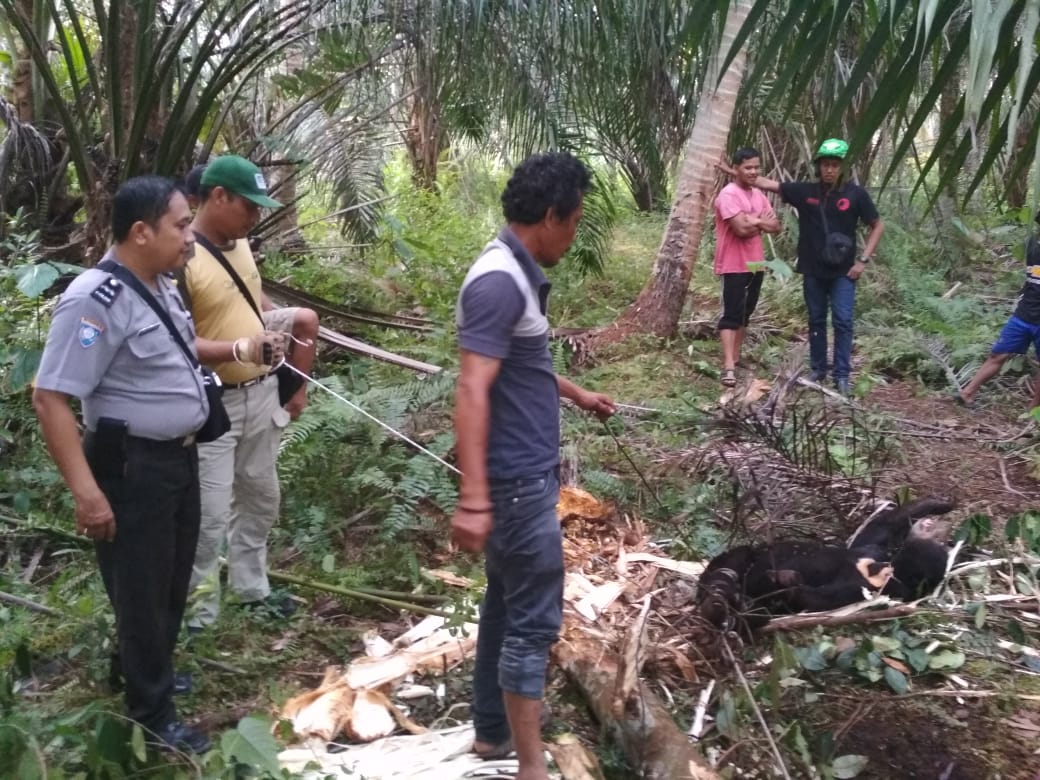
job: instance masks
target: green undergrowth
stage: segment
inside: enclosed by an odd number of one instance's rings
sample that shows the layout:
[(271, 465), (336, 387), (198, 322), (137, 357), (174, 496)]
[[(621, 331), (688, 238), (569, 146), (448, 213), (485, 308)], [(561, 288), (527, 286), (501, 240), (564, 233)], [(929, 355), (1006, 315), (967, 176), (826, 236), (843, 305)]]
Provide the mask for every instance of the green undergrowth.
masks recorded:
[[(376, 627), (388, 638), (401, 629), (401, 612), (299, 585), (276, 584), (299, 605), (293, 618), (241, 611), (228, 599), (215, 627), (179, 647), (178, 666), (196, 674), (196, 692), (179, 703), (187, 718), (205, 723), (220, 746), (206, 767), (141, 758), (138, 736), (119, 717), (120, 701), (105, 688), (113, 623), (89, 549), (37, 527), (72, 528), (71, 502), (41, 441), (24, 385), (0, 392), (0, 513), (18, 522), (0, 524), (0, 590), (59, 612), (43, 614), (0, 602), (0, 761), (15, 755), (25, 777), (93, 776), (235, 776), (237, 762), (263, 767), (274, 750), (251, 715), (268, 717), (289, 695), (316, 685), (326, 664), (341, 664), (360, 653), (360, 633)], [(449, 469), (319, 388), (311, 388), (309, 409), (287, 431), (280, 453), (282, 516), (272, 535), (270, 563), (275, 571), (337, 587), (420, 593), (465, 613), (464, 596), (424, 576), (423, 569), (448, 568), (481, 580), (481, 560), (448, 552), (446, 539), (458, 483)], [(361, 338), (444, 368), (442, 376), (421, 377), (397, 367), (343, 354), (323, 353), (316, 372), (325, 385), (445, 460), (453, 462), (451, 427), (456, 349), (452, 320), (456, 290), (469, 263), (500, 224), (497, 197), (503, 174), (489, 167), (462, 165), (445, 170), (439, 194), (414, 192), (398, 170), (389, 174), (395, 193), (373, 247), (330, 254), (270, 256), (263, 272), (342, 304), (428, 316), (435, 326), (431, 334), (366, 329)], [(733, 540), (731, 522), (741, 497), (726, 469), (699, 462), (699, 447), (716, 434), (720, 350), (711, 327), (663, 341), (637, 335), (601, 350), (579, 368), (572, 368), (570, 342), (553, 343), (555, 366), (584, 386), (646, 410), (619, 415), (606, 425), (570, 408), (562, 413), (563, 464), (582, 486), (645, 521), (648, 534), (676, 558), (704, 560)], [(1010, 308), (1021, 272), (1011, 247), (1025, 233), (1020, 225), (972, 254), (937, 253), (923, 222), (907, 225), (892, 217), (878, 258), (861, 285), (857, 310), (857, 357), (860, 375), (879, 381), (906, 381), (924, 397), (938, 392), (977, 366)], [(791, 649), (773, 652), (768, 680), (754, 680), (756, 701), (771, 703), (776, 737), (807, 775), (845, 777), (853, 765), (805, 697), (834, 687), (877, 696), (901, 695), (899, 680), (872, 653), (902, 653), (909, 693), (924, 688), (948, 670), (923, 668), (913, 645), (887, 628), (798, 634), (785, 640)], [(652, 268), (666, 217), (620, 211), (601, 274), (587, 273), (568, 257), (552, 271), (551, 323), (556, 327), (588, 328), (609, 323), (635, 299)], [(771, 379), (805, 335), (800, 280), (774, 265), (746, 345), (757, 376)], [(20, 297), (13, 279), (1, 279), (3, 343), (38, 349), (37, 322), (45, 326), (46, 307)], [(980, 643), (968, 649), (960, 671), (1005, 690), (1005, 666), (985, 659), (985, 638), (1016, 637), (1006, 618), (964, 609)], [(711, 235), (707, 230), (684, 320), (714, 322), (718, 316), (718, 281), (711, 269)], [(724, 738), (761, 745), (752, 709), (730, 680), (714, 714)], [(825, 442), (826, 456), (839, 472), (864, 468), (864, 460), (848, 446), (851, 428), (843, 421)], [(793, 267), (795, 227), (787, 216), (789, 231), (769, 247), (776, 257)], [(625, 777), (628, 767), (606, 746), (601, 754), (608, 776)], [(915, 615), (897, 625), (911, 637), (939, 627)], [(326, 227), (305, 231), (316, 247), (336, 240)], [(856, 651), (839, 662), (838, 637), (854, 642)], [(678, 690), (676, 712), (692, 713), (695, 703)], [(1023, 539), (1038, 531), (1027, 517), (1015, 525)], [(1006, 368), (1012, 379), (1029, 370), (1024, 362)], [(17, 356), (9, 349), (0, 355), (9, 369)], [(951, 298), (941, 297), (959, 280), (961, 286)], [(1007, 518), (992, 518), (988, 528), (1001, 527)], [(944, 639), (929, 658), (951, 645)]]

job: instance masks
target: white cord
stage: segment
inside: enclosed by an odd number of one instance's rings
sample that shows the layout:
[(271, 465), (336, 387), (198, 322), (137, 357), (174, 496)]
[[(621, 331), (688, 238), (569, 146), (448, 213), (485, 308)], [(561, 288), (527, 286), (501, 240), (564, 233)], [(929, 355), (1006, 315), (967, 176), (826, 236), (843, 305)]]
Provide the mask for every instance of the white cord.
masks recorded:
[(369, 419), (376, 423), (381, 427), (415, 448), (431, 457), (455, 473), (461, 476), (462, 472), (457, 468), (426, 448), (377, 418), (343, 396), (286, 362), (283, 357), (282, 362), (277, 366), (272, 367), (272, 372), (283, 365), (287, 366), (292, 371), (307, 381), (326, 391), (340, 401)]

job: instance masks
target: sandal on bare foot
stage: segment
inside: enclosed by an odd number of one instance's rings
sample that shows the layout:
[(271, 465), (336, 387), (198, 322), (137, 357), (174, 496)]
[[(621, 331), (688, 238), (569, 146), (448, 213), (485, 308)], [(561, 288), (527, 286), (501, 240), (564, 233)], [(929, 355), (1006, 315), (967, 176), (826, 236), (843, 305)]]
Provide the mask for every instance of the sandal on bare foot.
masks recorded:
[[(484, 761), (501, 761), (506, 759), (515, 752), (511, 736), (501, 743), (479, 750), (474, 745), (471, 752)], [(539, 721), (540, 728), (544, 730), (552, 723), (552, 712), (548, 702), (543, 701), (540, 712)]]
[(478, 751), (475, 744), (472, 751), (478, 758), (487, 761), (499, 761), (507, 758), (514, 753), (513, 742), (511, 736), (504, 741), (498, 744)]
[(721, 384), (725, 387), (735, 387), (737, 383), (735, 372), (735, 369), (723, 369), (721, 376)]

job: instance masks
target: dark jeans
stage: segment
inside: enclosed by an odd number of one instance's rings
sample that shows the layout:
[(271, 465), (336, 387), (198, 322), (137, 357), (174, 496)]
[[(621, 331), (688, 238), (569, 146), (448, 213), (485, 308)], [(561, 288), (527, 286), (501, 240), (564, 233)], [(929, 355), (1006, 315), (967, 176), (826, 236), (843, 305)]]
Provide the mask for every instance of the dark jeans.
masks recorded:
[(498, 745), (510, 736), (503, 698), (503, 691), (533, 699), (542, 699), (550, 647), (557, 640), (562, 621), (562, 602), (564, 571), (561, 530), (556, 511), (560, 485), (554, 471), (519, 480), (491, 481), (491, 496), (494, 507), (494, 526), (486, 547), (487, 590), (481, 607), (474, 676), (473, 716), (477, 740)]
[[(126, 476), (97, 479), (115, 514), (116, 534), (111, 542), (96, 542), (95, 549), (100, 572), (115, 614), (119, 662), (125, 681), (125, 697), (128, 716), (154, 732), (176, 719), (173, 697), (173, 654), (185, 607), (200, 523), (200, 500), (196, 446), (183, 447), (179, 442), (156, 442), (130, 436), (127, 441)], [(90, 433), (84, 438), (84, 450), (94, 473), (105, 473), (94, 450)]]
[(829, 306), (834, 332), (833, 376), (836, 381), (849, 379), (851, 371), (851, 357), (853, 338), (853, 317), (856, 288), (856, 283), (844, 275), (832, 279), (806, 275), (803, 278), (803, 292), (808, 314), (811, 370), (820, 376), (825, 376), (828, 369), (827, 315)]

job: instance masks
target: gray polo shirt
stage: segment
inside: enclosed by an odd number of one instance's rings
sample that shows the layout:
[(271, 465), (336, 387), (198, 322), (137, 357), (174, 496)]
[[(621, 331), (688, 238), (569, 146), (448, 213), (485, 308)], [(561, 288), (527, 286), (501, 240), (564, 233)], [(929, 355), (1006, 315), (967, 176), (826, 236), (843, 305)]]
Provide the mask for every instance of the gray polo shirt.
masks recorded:
[[(71, 283), (56, 307), (35, 384), (42, 389), (56, 391), (80, 398), (86, 427), (94, 431), (99, 417), (109, 417), (128, 421), (130, 435), (157, 440), (180, 438), (198, 430), (208, 416), (208, 404), (200, 373), (192, 365), (152, 309), (132, 290), (103, 270), (88, 269)], [(168, 313), (188, 346), (194, 348), (195, 332), (189, 315), (169, 278), (159, 276), (157, 299)]]
[(541, 269), (518, 239), (506, 227), (484, 250), (468, 272), (459, 294), (456, 311), (460, 348), (500, 360), (502, 365), (490, 392), (490, 420), (487, 461), (488, 477), (494, 479), (512, 479), (538, 475), (556, 467), (559, 461), (559, 389), (548, 346), (550, 329), (546, 316), (546, 307), (550, 284)]

